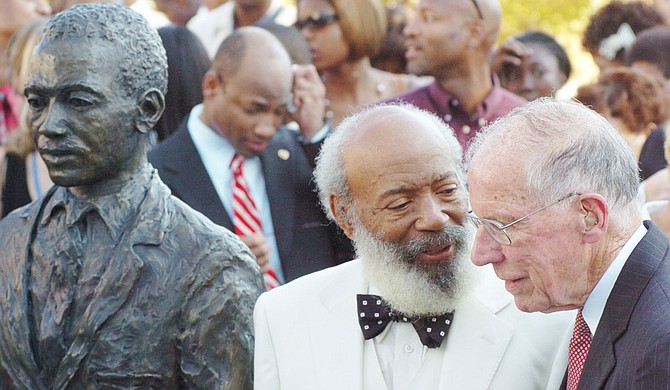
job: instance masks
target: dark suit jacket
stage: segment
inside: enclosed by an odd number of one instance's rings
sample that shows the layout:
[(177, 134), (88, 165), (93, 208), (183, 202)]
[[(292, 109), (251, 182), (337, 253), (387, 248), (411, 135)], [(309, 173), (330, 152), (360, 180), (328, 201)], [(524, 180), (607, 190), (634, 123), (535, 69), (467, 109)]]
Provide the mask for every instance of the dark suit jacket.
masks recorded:
[(153, 184), (139, 207), (138, 214), (115, 247), (69, 349), (60, 363), (54, 383), (43, 383), (31, 346), (29, 298), (30, 243), (33, 239), (42, 211), (52, 192), (26, 207), (15, 211), (0, 222), (0, 389), (40, 389), (144, 388), (164, 389), (187, 388), (218, 389), (252, 389), (253, 359), (252, 309), (256, 299), (264, 289), (260, 272), (251, 254), (240, 240), (172, 196), (154, 172)]
[[(286, 280), (290, 281), (300, 276), (335, 265), (353, 258), (353, 251), (350, 243), (338, 230), (335, 224), (329, 223), (320, 207), (312, 178), (314, 150), (305, 151), (297, 138), (297, 134), (281, 127), (260, 157), (264, 174), (279, 255)], [(233, 224), (218, 196), (187, 129), (187, 119), (172, 136), (155, 147), (149, 154), (149, 161), (158, 170), (162, 180), (171, 188), (173, 194), (220, 225), (232, 230)], [(288, 151), (289, 159), (283, 160), (278, 154), (287, 155), (281, 149)]]
[[(629, 257), (618, 278), (608, 299), (585, 362), (578, 389), (633, 389), (648, 390), (670, 389), (670, 255), (668, 239), (651, 221), (644, 221), (648, 231)], [(565, 381), (561, 389), (565, 389)]]

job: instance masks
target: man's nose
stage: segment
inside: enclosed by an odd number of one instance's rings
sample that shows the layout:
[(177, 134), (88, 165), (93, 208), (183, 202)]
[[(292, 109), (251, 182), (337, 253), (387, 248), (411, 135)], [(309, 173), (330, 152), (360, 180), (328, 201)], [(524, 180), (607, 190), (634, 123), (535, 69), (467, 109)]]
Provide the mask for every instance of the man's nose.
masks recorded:
[(42, 123), (38, 125), (37, 129), (37, 133), (42, 135), (51, 136), (51, 137), (64, 135), (67, 131), (66, 120), (61, 110), (56, 107), (57, 106), (52, 105), (47, 109), (43, 119)]
[(270, 140), (276, 133), (278, 128), (281, 124), (281, 120), (277, 119), (274, 115), (265, 115), (259, 121), (254, 128), (255, 135), (262, 138), (266, 140)]
[(413, 20), (409, 21), (402, 31), (404, 38), (408, 38), (416, 36), (416, 26), (414, 18)]
[(481, 226), (477, 229), (471, 253), (471, 259), (473, 263), (478, 266), (483, 266), (490, 263), (494, 263), (502, 261), (504, 258), (502, 251), (502, 246), (486, 231), (484, 227)]
[(418, 231), (437, 231), (442, 229), (447, 223), (450, 218), (444, 209), (443, 204), (432, 197), (422, 200), (418, 202), (419, 211), (419, 215), (416, 221), (415, 226)]
[(529, 72), (522, 72), (521, 76), (522, 84), (523, 89), (526, 90), (530, 91), (535, 90), (535, 79), (533, 75)]

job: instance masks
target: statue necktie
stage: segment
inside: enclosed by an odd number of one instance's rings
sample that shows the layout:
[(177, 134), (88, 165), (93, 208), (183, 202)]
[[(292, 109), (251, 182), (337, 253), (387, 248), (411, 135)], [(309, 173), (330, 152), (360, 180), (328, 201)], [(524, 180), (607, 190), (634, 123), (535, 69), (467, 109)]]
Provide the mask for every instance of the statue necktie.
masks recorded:
[(359, 324), (366, 340), (373, 338), (381, 334), (388, 324), (392, 321), (411, 322), (423, 344), (429, 348), (439, 348), (443, 340), (447, 335), (451, 323), (453, 318), (453, 312), (448, 313), (437, 316), (419, 317), (410, 317), (392, 309), (388, 305), (381, 297), (376, 295), (357, 294)]
[[(260, 216), (255, 204), (250, 194), (242, 172), (242, 168), (244, 161), (244, 157), (236, 153), (232, 159), (230, 167), (233, 173), (232, 198), (233, 220), (234, 233), (239, 236), (245, 236), (254, 234), (258, 232), (262, 232)], [(268, 263), (262, 269), (263, 275), (267, 290), (269, 290), (280, 285), (278, 278), (274, 271)]]
[(581, 309), (579, 310), (576, 318), (575, 325), (572, 337), (569, 343), (568, 364), (568, 371), (567, 390), (576, 390), (578, 386), (582, 371), (592, 340), (590, 331), (583, 317)]

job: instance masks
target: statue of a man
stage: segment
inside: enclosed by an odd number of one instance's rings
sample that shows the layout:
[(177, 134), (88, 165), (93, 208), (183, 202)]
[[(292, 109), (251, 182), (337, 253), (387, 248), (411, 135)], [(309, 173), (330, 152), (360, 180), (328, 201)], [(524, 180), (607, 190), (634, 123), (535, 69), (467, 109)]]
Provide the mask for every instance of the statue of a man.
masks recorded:
[(233, 235), (173, 197), (146, 159), (148, 132), (163, 112), (168, 66), (159, 36), (140, 15), (123, 6), (107, 4), (83, 4), (69, 9), (51, 18), (36, 49), (25, 91), (30, 110), (28, 123), (55, 186), (40, 200), (7, 216), (0, 224), (0, 382), (2, 389), (161, 388), (251, 389), (253, 360), (252, 308), (264, 287), (261, 275), (249, 250)]

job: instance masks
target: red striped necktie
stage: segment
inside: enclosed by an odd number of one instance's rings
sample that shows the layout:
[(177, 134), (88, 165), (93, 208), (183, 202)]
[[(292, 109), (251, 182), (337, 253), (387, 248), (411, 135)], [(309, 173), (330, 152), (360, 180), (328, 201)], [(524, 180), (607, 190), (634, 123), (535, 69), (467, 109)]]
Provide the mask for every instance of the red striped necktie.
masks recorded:
[[(260, 216), (249, 190), (243, 175), (242, 169), (245, 159), (244, 157), (236, 153), (232, 159), (230, 167), (233, 174), (232, 197), (233, 221), (234, 233), (240, 237), (254, 234), (262, 231)], [(277, 275), (268, 263), (262, 269), (266, 287), (269, 290), (280, 285)]]

